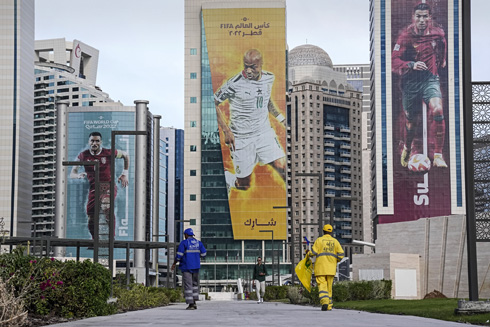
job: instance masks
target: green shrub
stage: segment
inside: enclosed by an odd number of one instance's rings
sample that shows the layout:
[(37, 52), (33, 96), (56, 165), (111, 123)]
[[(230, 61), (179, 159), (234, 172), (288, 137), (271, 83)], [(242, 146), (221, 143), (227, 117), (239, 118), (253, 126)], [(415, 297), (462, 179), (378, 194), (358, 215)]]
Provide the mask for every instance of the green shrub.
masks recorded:
[[(333, 296), (333, 302), (340, 302), (362, 300), (387, 299), (391, 299), (391, 294), (392, 280), (377, 280), (375, 281), (350, 281), (334, 282), (332, 289)], [(287, 297), (293, 304), (306, 303), (317, 306), (320, 305), (318, 287), (312, 287), (310, 293), (302, 287), (292, 286), (287, 290)]]
[(343, 302), (348, 301), (351, 297), (348, 283), (350, 282), (338, 282), (333, 284), (332, 290), (333, 296), (333, 301), (336, 302)]
[(294, 304), (302, 304), (309, 303), (309, 300), (303, 296), (302, 292), (304, 291), (301, 287), (295, 286), (289, 286), (287, 289), (287, 297), (293, 305)]
[(169, 299), (165, 293), (166, 289), (162, 288), (150, 287), (146, 287), (139, 284), (135, 284), (128, 290), (125, 288), (116, 287), (114, 290), (114, 293), (117, 298), (117, 306), (118, 310), (123, 311), (143, 309), (167, 305), (170, 303)]
[(289, 286), (267, 286), (264, 295), (264, 299), (267, 301), (285, 299), (287, 298), (287, 287)]
[(249, 300), (253, 300), (256, 301), (258, 300), (257, 295), (255, 291), (251, 292), (249, 294)]
[(86, 317), (106, 315), (115, 313), (116, 309), (113, 305), (106, 303), (110, 296), (111, 284), (111, 275), (109, 271), (100, 264), (86, 260), (82, 262), (69, 261), (63, 262), (63, 269), (61, 272), (61, 277), (64, 283), (62, 292), (55, 297), (52, 309), (55, 314), (65, 317)]
[[(180, 288), (172, 289), (174, 288), (158, 288), (161, 289), (163, 291), (168, 298), (170, 302), (183, 302), (184, 300), (182, 293), (182, 289)], [(207, 292), (206, 294), (206, 298), (208, 298)]]

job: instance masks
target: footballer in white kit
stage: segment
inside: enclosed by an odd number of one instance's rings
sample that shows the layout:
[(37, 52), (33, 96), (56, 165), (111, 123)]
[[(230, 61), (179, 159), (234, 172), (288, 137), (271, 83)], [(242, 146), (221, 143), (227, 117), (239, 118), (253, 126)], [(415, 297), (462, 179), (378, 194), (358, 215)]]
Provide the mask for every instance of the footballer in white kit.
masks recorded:
[[(269, 121), (269, 113), (273, 114), (281, 123), (286, 119), (278, 111), (271, 100), (272, 87), (275, 78), (273, 74), (262, 70), (262, 57), (258, 50), (253, 49), (246, 52), (244, 58), (244, 70), (227, 81), (214, 95), (219, 124), (225, 134), (225, 144), (229, 145), (236, 174), (226, 171), (225, 175), (228, 188), (234, 187), (241, 190), (246, 190), (250, 185), (250, 177), (256, 164), (269, 164), (284, 177), (285, 161), (285, 154)], [(230, 106), (230, 124), (227, 124), (220, 109), (219, 105), (228, 99)]]

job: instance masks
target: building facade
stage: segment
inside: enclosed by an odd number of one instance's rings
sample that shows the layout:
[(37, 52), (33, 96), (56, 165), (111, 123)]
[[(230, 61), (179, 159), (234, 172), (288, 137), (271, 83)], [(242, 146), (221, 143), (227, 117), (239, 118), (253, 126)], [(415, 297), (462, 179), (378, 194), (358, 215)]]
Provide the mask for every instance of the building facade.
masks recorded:
[[(183, 188), (184, 184), (184, 130), (168, 127), (162, 127), (160, 133), (161, 139), (166, 145), (166, 155), (168, 163), (167, 169), (166, 190), (166, 204), (167, 208), (166, 213), (167, 220), (166, 229), (170, 241), (174, 242), (174, 235), (177, 236), (175, 242), (181, 242), (183, 235), (183, 231), (182, 227), (183, 223), (178, 220), (184, 220), (184, 211), (183, 202), (184, 192)], [(175, 226), (178, 229), (174, 232)]]
[[(362, 92), (362, 115), (361, 119), (362, 161), (362, 169), (363, 173), (362, 177), (363, 197), (362, 202), (368, 204), (371, 200), (371, 123), (370, 119), (371, 113), (371, 69), (369, 64), (341, 64), (339, 65), (334, 65), (334, 70), (345, 73), (347, 77), (347, 82), (356, 90)], [(373, 230), (371, 205), (363, 205), (363, 241), (373, 243)], [(372, 252), (372, 248), (364, 247), (364, 251)]]
[(95, 85), (96, 81), (99, 51), (79, 40), (67, 41), (63, 38), (36, 41), (34, 50), (35, 56), (34, 111), (34, 132), (32, 206), (33, 236), (54, 236), (56, 149), (56, 113), (55, 102), (61, 100), (68, 101), (70, 106), (91, 107), (103, 102), (113, 102), (108, 95)]
[(32, 185), (32, 151), (33, 109), (34, 51), (34, 1), (30, 0), (15, 1), (7, 0), (0, 3), (0, 11), (2, 18), (0, 24), (1, 46), (0, 85), (1, 94), (0, 101), (0, 124), (3, 135), (0, 144), (0, 157), (1, 163), (0, 182), (0, 213), (2, 234), (13, 236), (30, 236)]
[[(347, 81), (345, 72), (341, 70), (336, 71), (329, 56), (322, 48), (309, 44), (294, 47), (288, 54), (288, 95), (287, 99), (288, 135), (288, 159), (291, 171), (289, 179), (291, 237), (294, 243), (303, 242), (305, 236), (310, 242), (319, 236), (319, 226), (328, 223), (333, 223), (335, 236), (342, 245), (346, 253), (349, 257), (354, 253), (362, 253), (362, 246), (352, 244), (352, 240), (364, 240), (362, 201), (362, 162), (361, 117), (363, 102), (363, 93), (354, 89)], [(295, 262), (301, 259), (304, 246), (301, 250), (297, 248), (295, 252)], [(320, 174), (322, 179), (320, 186), (318, 176), (297, 176), (301, 174)]]
[[(465, 213), (463, 123), (462, 70), (462, 48), (461, 1), (426, 1), (370, 0), (371, 78), (371, 127), (372, 188), (371, 198), (373, 217), (376, 224), (408, 221), (431, 217)], [(428, 68), (421, 74), (419, 67), (422, 63)], [(417, 84), (424, 94), (411, 87)]]
[[(234, 189), (228, 193), (224, 171), (238, 173), (229, 159), (230, 153), (223, 138), (223, 127), (218, 122), (215, 93), (229, 79), (244, 69), (242, 60), (246, 51), (256, 49), (262, 53), (264, 62), (263, 70), (272, 71), (276, 79), (271, 90), (272, 98), (284, 117), (285, 103), (286, 42), (285, 37), (285, 1), (240, 1), (186, 0), (185, 6), (185, 92), (184, 200), (185, 218), (184, 228), (191, 227), (208, 249), (208, 259), (201, 270), (201, 279), (213, 285), (214, 280), (226, 281), (238, 278), (250, 278), (253, 266), (258, 255), (264, 257), (272, 272), (272, 261), (277, 275), (277, 264), (281, 262), (281, 273), (290, 273), (290, 265), (286, 265), (286, 251), (287, 232), (287, 216), (284, 210), (273, 210), (274, 205), (287, 205), (286, 186), (267, 189), (279, 193), (274, 201), (269, 194), (255, 196), (256, 203), (246, 202), (254, 192), (268, 192), (262, 187), (254, 187), (245, 192)], [(263, 182), (273, 186), (275, 182), (281, 183), (279, 177), (267, 167), (259, 167), (254, 172), (252, 183)], [(284, 121), (282, 127), (274, 121), (272, 125), (282, 144), (285, 149)], [(264, 227), (255, 228), (256, 221)], [(272, 254), (272, 239), (275, 249)], [(217, 110), (227, 110), (223, 106)]]

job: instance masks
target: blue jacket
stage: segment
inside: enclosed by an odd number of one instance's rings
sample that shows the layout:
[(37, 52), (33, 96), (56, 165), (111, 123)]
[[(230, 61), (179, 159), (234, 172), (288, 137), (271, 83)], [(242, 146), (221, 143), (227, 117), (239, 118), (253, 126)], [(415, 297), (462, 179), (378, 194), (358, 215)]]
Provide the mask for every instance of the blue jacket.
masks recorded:
[(179, 267), (182, 272), (197, 272), (200, 268), (200, 259), (206, 257), (206, 250), (202, 242), (192, 237), (190, 237), (180, 242), (176, 256), (176, 261), (180, 261)]

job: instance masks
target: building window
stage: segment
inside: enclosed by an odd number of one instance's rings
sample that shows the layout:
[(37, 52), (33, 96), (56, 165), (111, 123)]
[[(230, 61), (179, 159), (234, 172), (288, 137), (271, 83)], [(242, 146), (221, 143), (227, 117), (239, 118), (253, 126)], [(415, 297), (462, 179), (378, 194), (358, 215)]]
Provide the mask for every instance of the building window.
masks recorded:
[(190, 55), (197, 55), (197, 48), (191, 48), (190, 51)]
[(197, 73), (195, 72), (191, 72), (190, 75), (190, 79), (197, 79)]
[(197, 97), (190, 97), (190, 103), (197, 103)]
[(196, 176), (197, 174), (196, 175), (196, 170), (190, 170), (190, 176)]
[(197, 146), (195, 145), (190, 145), (190, 151), (192, 152), (196, 152), (197, 150)]
[(190, 121), (190, 127), (196, 127), (197, 125), (197, 121)]
[(190, 201), (196, 201), (196, 194), (190, 194)]

